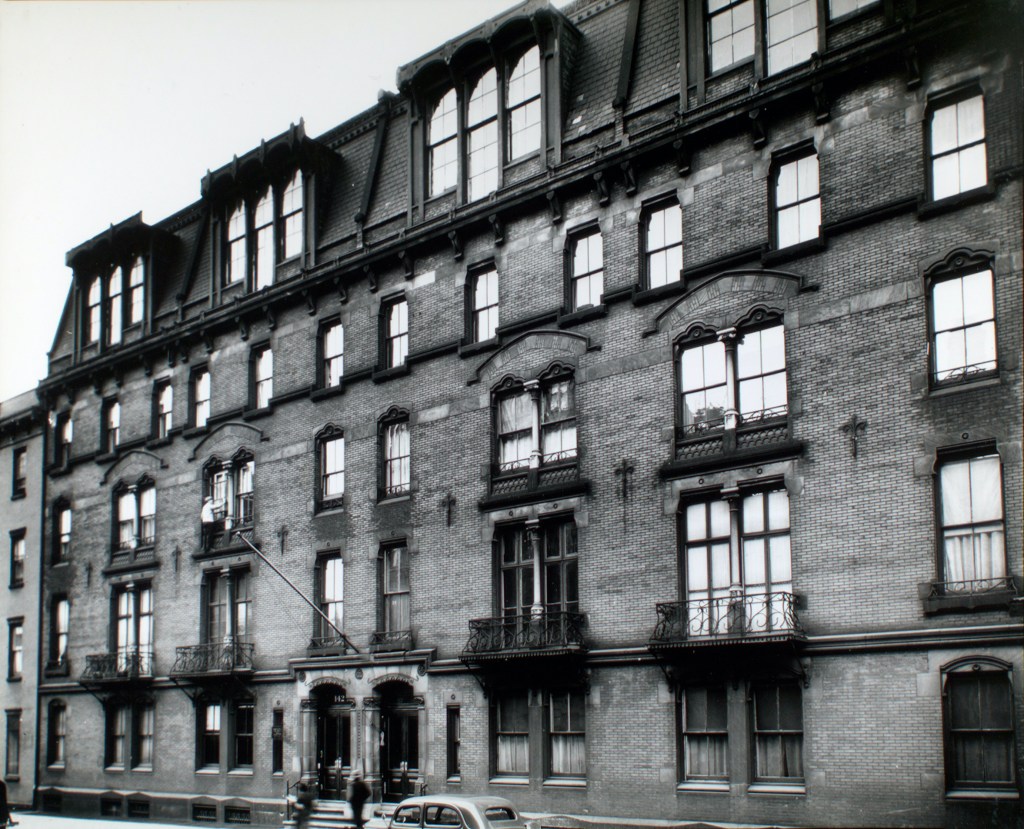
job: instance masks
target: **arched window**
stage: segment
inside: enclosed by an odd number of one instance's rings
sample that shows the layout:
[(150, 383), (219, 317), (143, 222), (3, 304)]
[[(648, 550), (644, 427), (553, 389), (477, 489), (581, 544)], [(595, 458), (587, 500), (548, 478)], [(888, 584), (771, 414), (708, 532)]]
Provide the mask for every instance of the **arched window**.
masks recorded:
[(246, 272), (246, 217), (244, 204), (240, 199), (235, 205), (228, 219), (226, 245), (227, 249), (226, 264), (224, 274), (224, 284), (233, 284), (244, 280)]
[(534, 46), (525, 52), (515, 65), (509, 77), (507, 91), (507, 118), (508, 156), (509, 160), (517, 159), (539, 149), (541, 141), (541, 76), (538, 46)]
[(456, 92), (452, 87), (441, 97), (434, 109), (428, 128), (427, 139), (430, 171), (429, 194), (434, 197), (458, 185), (458, 104)]
[(468, 199), (472, 201), (482, 198), (497, 189), (499, 168), (497, 116), (498, 112), (497, 73), (492, 67), (484, 73), (477, 82), (468, 103), (467, 112), (468, 146), (467, 150), (468, 172)]
[(253, 285), (253, 290), (259, 290), (272, 284), (274, 280), (275, 257), (274, 246), (274, 218), (273, 195), (271, 189), (267, 188), (257, 203), (254, 212), (254, 239), (255, 247)]
[(301, 169), (297, 169), (285, 188), (282, 200), (281, 212), (282, 232), (282, 255), (285, 260), (301, 254), (303, 250), (303, 201), (304, 197), (303, 184), (303, 174)]

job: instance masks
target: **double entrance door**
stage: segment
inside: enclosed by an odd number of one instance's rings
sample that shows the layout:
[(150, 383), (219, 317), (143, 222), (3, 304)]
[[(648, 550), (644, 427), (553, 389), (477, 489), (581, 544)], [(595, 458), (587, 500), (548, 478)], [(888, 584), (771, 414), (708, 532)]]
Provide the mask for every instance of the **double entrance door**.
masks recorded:
[(386, 696), (382, 699), (381, 714), (380, 765), (384, 800), (396, 802), (411, 794), (415, 794), (414, 788), (419, 772), (419, 706), (412, 702), (390, 699)]
[(317, 711), (317, 770), (320, 799), (345, 799), (347, 782), (351, 769), (351, 705), (339, 704), (334, 698), (326, 701), (321, 701)]

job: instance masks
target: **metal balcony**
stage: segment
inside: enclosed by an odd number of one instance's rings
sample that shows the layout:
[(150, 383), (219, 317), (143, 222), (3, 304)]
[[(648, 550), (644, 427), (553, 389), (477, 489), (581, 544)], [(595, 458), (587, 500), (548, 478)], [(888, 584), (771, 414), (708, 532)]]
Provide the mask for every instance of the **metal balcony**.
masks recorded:
[(369, 651), (373, 653), (405, 651), (414, 649), (414, 641), (412, 631), (408, 630), (400, 631), (377, 631), (370, 634)]
[(82, 683), (108, 683), (127, 682), (153, 678), (154, 655), (152, 651), (121, 652), (86, 655), (86, 666), (80, 678)]
[(582, 630), (586, 625), (586, 615), (577, 612), (559, 611), (542, 613), (539, 617), (517, 616), (478, 619), (469, 621), (470, 635), (461, 657), (463, 662), (476, 662), (520, 656), (553, 656), (583, 653), (586, 649)]
[(658, 621), (649, 643), (651, 649), (663, 649), (731, 643), (748, 643), (802, 640), (805, 636), (797, 615), (798, 597), (785, 591), (768, 593), (732, 595), (703, 599), (657, 604)]
[(254, 644), (241, 642), (224, 642), (176, 647), (176, 659), (170, 673), (179, 676), (198, 676), (249, 672), (253, 671)]

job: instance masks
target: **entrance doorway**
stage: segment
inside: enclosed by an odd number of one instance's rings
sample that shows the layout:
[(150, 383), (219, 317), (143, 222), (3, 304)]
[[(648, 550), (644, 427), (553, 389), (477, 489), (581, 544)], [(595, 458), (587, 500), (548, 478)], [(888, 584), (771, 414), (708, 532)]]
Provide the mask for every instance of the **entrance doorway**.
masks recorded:
[(352, 702), (347, 699), (343, 688), (333, 685), (324, 685), (313, 690), (316, 706), (316, 746), (317, 780), (320, 799), (345, 799), (347, 781), (351, 771), (351, 718)]
[(421, 703), (413, 697), (411, 688), (402, 682), (389, 682), (379, 687), (381, 720), (380, 764), (384, 801), (396, 802), (413, 792), (419, 774), (419, 718)]

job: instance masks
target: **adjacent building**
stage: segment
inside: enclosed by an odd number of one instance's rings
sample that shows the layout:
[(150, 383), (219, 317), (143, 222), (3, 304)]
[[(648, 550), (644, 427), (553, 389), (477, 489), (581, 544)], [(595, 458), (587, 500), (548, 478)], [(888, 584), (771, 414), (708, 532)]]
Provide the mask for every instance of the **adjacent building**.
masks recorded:
[(133, 215), (67, 253), (74, 279), (40, 393), (49, 419), (43, 528), (39, 796), (48, 812), (226, 823), (279, 822), (284, 794), (302, 777), (334, 798), (357, 767), (386, 801), (413, 790), (503, 794), (532, 812), (825, 826), (936, 826), (1019, 821), (1024, 734), (1021, 598), (1021, 11), (1018, 3), (923, 0), (582, 0), (562, 8), (528, 0), (398, 69), (398, 92), (321, 136), (294, 125), (204, 176), (199, 200), (155, 224)]
[(32, 806), (35, 782), (37, 721), (36, 716), (40, 619), (42, 524), (43, 459), (46, 433), (45, 413), (38, 404), (34, 391), (0, 402), (0, 541), (4, 546), (4, 565), (0, 579), (0, 618), (4, 640), (3, 681), (0, 685), (0, 707), (4, 717), (3, 774), (9, 803), (19, 806)]

